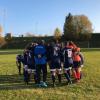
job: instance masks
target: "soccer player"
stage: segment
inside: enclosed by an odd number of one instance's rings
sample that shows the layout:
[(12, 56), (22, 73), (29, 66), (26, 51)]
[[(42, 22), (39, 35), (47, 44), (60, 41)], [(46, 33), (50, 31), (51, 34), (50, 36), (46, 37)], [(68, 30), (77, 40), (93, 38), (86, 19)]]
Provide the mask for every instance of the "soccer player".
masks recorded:
[[(46, 81), (47, 75), (47, 67), (46, 54), (46, 48), (43, 41), (42, 41), (38, 43), (39, 44), (35, 46), (34, 51), (34, 57), (36, 68), (37, 82), (37, 86), (41, 87), (44, 86), (42, 87), (47, 87)], [(43, 82), (41, 82), (41, 70), (43, 74)]]
[(68, 84), (72, 84), (72, 81), (70, 75), (71, 77), (70, 73), (73, 63), (73, 58), (72, 60), (73, 56), (73, 53), (72, 52), (73, 48), (69, 43), (68, 41), (65, 45), (64, 49), (63, 50), (63, 55), (64, 69), (64, 74), (68, 82)]
[(36, 84), (36, 73), (35, 66), (34, 55), (34, 51), (35, 43), (31, 43), (29, 44), (25, 47), (24, 54), (24, 80), (26, 84), (28, 84), (32, 75), (33, 72), (34, 75), (34, 80)]
[(32, 43), (28, 49), (28, 53), (27, 51), (28, 55), (27, 53), (27, 58), (28, 70), (28, 74), (29, 72), (31, 78), (33, 72), (34, 75), (34, 79), (36, 85), (37, 82), (36, 75), (35, 63), (34, 58), (34, 53), (35, 43)]
[(49, 56), (50, 60), (50, 63), (49, 64), (52, 77), (53, 85), (54, 88), (55, 86), (55, 78), (57, 73), (59, 83), (61, 83), (61, 47), (59, 43), (57, 43), (53, 46), (51, 46), (50, 57)]
[(18, 70), (20, 76), (21, 74), (21, 63), (23, 63), (23, 56), (19, 54), (19, 55), (16, 56), (16, 63)]
[(81, 62), (81, 58), (79, 54), (80, 48), (77, 47), (74, 51), (73, 54), (73, 74), (75, 78), (76, 82), (79, 82), (80, 78), (80, 70)]
[(23, 70), (24, 78), (24, 82), (28, 85), (30, 77), (30, 74), (28, 72), (28, 64), (27, 60), (28, 54), (28, 49), (25, 49), (24, 52), (23, 56), (24, 54), (24, 66)]
[(80, 74), (80, 79), (81, 79), (83, 75), (82, 74), (82, 69), (84, 65), (84, 56), (82, 52), (80, 51), (80, 47), (79, 49), (79, 55), (81, 59), (81, 63), (79, 68)]
[(77, 46), (74, 42), (70, 41), (69, 40), (69, 44), (73, 50), (76, 48), (77, 48)]

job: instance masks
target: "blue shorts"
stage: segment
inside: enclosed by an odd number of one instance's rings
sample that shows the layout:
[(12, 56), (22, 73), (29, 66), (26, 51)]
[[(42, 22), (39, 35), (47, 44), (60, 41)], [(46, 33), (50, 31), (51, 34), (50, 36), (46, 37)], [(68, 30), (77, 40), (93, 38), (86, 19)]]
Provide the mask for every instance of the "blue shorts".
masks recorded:
[(67, 59), (64, 63), (64, 68), (68, 68), (73, 66), (73, 60), (71, 59)]
[(50, 69), (61, 69), (61, 63), (60, 59), (56, 59), (52, 61), (51, 60), (49, 67), (50, 65)]
[(28, 68), (34, 70), (36, 69), (34, 64), (28, 64)]
[(81, 65), (81, 61), (74, 61), (73, 64), (73, 68), (79, 68)]

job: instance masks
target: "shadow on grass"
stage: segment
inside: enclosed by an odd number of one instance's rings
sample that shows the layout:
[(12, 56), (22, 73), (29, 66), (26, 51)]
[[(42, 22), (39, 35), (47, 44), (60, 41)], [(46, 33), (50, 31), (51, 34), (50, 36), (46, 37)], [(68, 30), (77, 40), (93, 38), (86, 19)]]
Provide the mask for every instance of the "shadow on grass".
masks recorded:
[[(11, 90), (24, 89), (33, 89), (38, 88), (34, 82), (34, 78), (33, 80), (32, 78), (28, 85), (25, 84), (23, 80), (23, 75), (19, 75), (15, 74), (16, 75), (0, 75), (0, 90)], [(49, 72), (47, 80), (48, 87), (46, 88), (53, 88), (52, 83), (51, 77)], [(61, 84), (58, 84), (58, 80), (56, 79), (57, 86), (55, 87), (60, 87), (66, 85), (67, 84), (65, 79), (64, 78), (65, 77), (61, 77), (63, 78), (63, 81)]]

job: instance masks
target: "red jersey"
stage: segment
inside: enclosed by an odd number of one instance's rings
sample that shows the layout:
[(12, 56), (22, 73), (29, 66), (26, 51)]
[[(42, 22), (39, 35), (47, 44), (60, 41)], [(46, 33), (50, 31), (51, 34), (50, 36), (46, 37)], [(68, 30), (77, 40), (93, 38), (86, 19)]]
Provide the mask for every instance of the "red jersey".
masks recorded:
[(77, 62), (81, 61), (81, 59), (78, 52), (74, 52), (73, 55), (73, 61), (79, 61)]

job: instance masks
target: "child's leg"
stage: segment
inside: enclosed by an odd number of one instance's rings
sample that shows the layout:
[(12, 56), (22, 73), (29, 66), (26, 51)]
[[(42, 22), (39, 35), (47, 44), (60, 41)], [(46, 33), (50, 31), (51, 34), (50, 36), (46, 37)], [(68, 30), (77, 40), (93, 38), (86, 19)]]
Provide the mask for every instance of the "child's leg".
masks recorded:
[(23, 73), (24, 75), (24, 81), (27, 85), (29, 81), (28, 78), (29, 80), (28, 76), (29, 78), (28, 73), (28, 66), (26, 65), (24, 65)]
[(40, 66), (42, 67), (41, 68), (43, 73), (43, 82), (46, 82), (47, 76), (47, 66), (48, 65), (44, 64)]
[(24, 81), (27, 85), (29, 81), (29, 76), (28, 71), (24, 70)]
[(37, 84), (37, 79), (36, 70), (33, 71), (34, 79), (35, 84)]
[(70, 70), (68, 69), (69, 70), (65, 70), (64, 74), (66, 78), (68, 81), (68, 83), (72, 83), (70, 76)]
[(77, 77), (76, 68), (74, 68), (72, 69), (74, 78), (77, 79)]
[(18, 62), (18, 67), (17, 65), (18, 68), (18, 72), (20, 76), (21, 74), (21, 62)]
[(37, 80), (37, 84), (40, 84), (41, 78), (41, 65), (36, 65), (36, 70)]
[(77, 75), (77, 79), (79, 80), (81, 75), (80, 74), (80, 67), (76, 69)]
[(55, 78), (56, 74), (55, 70), (53, 71), (51, 71), (52, 78), (53, 86), (55, 86)]
[(61, 69), (57, 69), (58, 80), (60, 84), (61, 82)]

